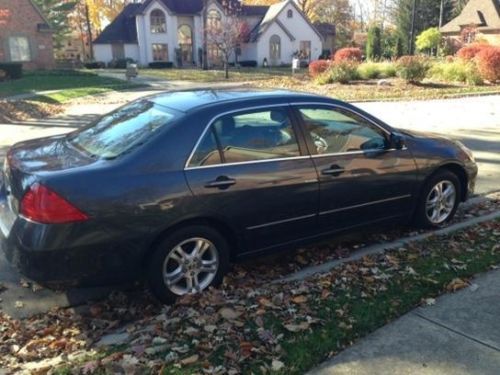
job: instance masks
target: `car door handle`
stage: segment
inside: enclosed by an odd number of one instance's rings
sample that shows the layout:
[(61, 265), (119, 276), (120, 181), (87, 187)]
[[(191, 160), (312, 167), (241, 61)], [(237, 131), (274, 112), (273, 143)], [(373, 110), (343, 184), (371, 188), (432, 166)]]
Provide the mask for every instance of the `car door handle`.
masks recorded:
[(329, 169), (326, 169), (322, 170), (322, 174), (325, 175), (330, 175), (335, 177), (340, 175), (345, 172), (345, 169), (341, 167), (336, 165), (332, 165)]
[(236, 184), (236, 180), (230, 178), (226, 176), (221, 176), (216, 179), (216, 180), (209, 182), (204, 186), (207, 188), (215, 188), (224, 189)]

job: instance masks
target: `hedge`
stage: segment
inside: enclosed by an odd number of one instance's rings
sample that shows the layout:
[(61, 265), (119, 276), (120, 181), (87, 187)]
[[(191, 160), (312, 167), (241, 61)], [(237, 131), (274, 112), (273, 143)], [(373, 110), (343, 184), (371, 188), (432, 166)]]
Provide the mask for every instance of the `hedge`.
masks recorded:
[(149, 68), (154, 69), (168, 69), (173, 68), (174, 65), (173, 62), (153, 62), (149, 63)]
[(7, 78), (12, 79), (21, 79), (23, 74), (22, 63), (0, 63), (0, 71), (4, 71)]

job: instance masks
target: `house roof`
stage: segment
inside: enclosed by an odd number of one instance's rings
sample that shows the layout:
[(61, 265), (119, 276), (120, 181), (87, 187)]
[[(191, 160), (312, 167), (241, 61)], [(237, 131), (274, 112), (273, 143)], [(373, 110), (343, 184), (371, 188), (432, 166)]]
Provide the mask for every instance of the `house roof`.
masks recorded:
[(325, 39), (330, 36), (335, 36), (336, 34), (336, 26), (333, 24), (321, 22), (315, 22), (314, 25), (318, 31), (322, 34)]
[(260, 38), (275, 21), (291, 39), (291, 40), (295, 40), (292, 33), (287, 29), (283, 23), (279, 21), (278, 17), (279, 15), (287, 5), (291, 4), (299, 14), (301, 14), (306, 21), (319, 37), (323, 40), (323, 36), (315, 27), (304, 14), (296, 5), (295, 1), (291, 0), (287, 0), (271, 5), (262, 20), (255, 28), (251, 33), (250, 41), (255, 42), (259, 40)]
[(94, 40), (94, 44), (126, 43), (137, 43), (137, 29), (135, 17), (142, 4), (131, 3), (126, 6), (113, 22), (106, 27), (98, 37)]
[[(178, 14), (193, 14), (200, 13), (203, 8), (203, 0), (158, 0), (162, 3), (171, 11)], [(154, 0), (145, 0), (141, 5), (139, 10), (138, 8), (138, 13), (143, 13), (147, 8)]]
[(45, 23), (50, 27), (52, 26), (44, 14), (36, 3), (32, 0), (28, 0), (29, 2), (40, 16)]
[(500, 4), (498, 0), (469, 0), (460, 14), (460, 15), (455, 18), (441, 28), (441, 32), (446, 33), (457, 33), (461, 31), (464, 26), (476, 26), (480, 30), (484, 31), (491, 30), (500, 30)]

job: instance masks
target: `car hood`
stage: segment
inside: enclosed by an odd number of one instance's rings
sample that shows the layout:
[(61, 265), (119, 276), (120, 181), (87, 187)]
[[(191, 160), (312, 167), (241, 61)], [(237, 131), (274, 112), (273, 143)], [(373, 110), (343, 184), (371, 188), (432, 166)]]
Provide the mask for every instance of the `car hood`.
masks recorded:
[(71, 146), (67, 141), (67, 137), (63, 135), (32, 140), (19, 143), (13, 146), (8, 152), (10, 165), (12, 168), (17, 169), (29, 174), (66, 170), (87, 165), (96, 161), (95, 159)]

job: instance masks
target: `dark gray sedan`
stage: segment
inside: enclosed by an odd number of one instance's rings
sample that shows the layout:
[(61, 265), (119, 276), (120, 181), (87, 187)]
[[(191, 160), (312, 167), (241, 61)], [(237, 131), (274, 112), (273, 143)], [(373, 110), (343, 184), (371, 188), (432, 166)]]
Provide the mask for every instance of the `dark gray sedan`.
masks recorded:
[(161, 94), (133, 102), (100, 119), (90, 126), (69, 134), (19, 143), (9, 150), (0, 179), (0, 241), (10, 261), (29, 277), (45, 283), (75, 282), (94, 285), (145, 277), (158, 299), (170, 303), (178, 296), (201, 291), (220, 282), (231, 260), (296, 246), (340, 233), (388, 222), (412, 222), (428, 227), (443, 225), (452, 218), (458, 206), (473, 190), (478, 169), (471, 152), (460, 143), (436, 136), (399, 131), (354, 106), (324, 97), (281, 91), (193, 91)]

